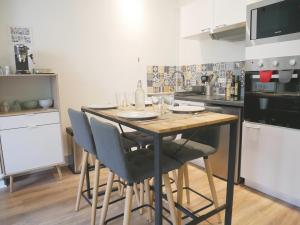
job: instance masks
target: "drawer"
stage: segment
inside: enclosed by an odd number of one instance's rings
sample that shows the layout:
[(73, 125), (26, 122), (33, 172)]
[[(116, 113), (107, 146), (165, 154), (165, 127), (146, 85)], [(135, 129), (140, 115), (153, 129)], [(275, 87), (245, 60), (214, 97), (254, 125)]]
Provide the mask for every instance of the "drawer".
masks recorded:
[(3, 159), (5, 167), (5, 173), (7, 176), (32, 170), (46, 167), (51, 166), (58, 164), (64, 163), (61, 134), (60, 124), (49, 124), (51, 125), (46, 125), (16, 129), (4, 130), (0, 132), (1, 136), (2, 149), (3, 153)]
[(43, 113), (31, 114), (12, 116), (4, 117), (0, 117), (0, 130), (5, 130), (12, 129), (29, 127), (42, 125), (53, 124), (59, 123), (59, 113), (57, 112), (49, 112), (47, 113)]

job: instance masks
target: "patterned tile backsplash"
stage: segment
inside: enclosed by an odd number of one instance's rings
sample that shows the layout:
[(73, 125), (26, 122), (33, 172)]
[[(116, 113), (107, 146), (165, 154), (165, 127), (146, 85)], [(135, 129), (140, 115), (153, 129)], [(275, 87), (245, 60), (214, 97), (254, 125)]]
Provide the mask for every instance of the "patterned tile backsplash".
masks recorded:
[(176, 81), (176, 75), (177, 77), (177, 82), (180, 86), (184, 79), (186, 86), (196, 86), (201, 84), (201, 77), (205, 75), (210, 76), (215, 74), (217, 77), (217, 81), (215, 85), (218, 85), (219, 94), (224, 94), (226, 85), (226, 79), (231, 78), (232, 75), (236, 76), (240, 76), (241, 84), (242, 88), (244, 85), (244, 69), (245, 63), (241, 61), (240, 62), (220, 63), (207, 64), (197, 65), (169, 66), (147, 66), (147, 83), (148, 93), (154, 93), (158, 92), (163, 89), (164, 92), (175, 91)]

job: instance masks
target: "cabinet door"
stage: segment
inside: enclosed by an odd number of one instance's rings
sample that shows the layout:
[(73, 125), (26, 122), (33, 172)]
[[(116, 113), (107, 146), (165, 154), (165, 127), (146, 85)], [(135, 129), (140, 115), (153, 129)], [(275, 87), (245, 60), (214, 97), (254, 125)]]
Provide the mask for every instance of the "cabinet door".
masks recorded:
[(3, 157), (5, 167), (6, 175), (9, 175), (49, 166), (57, 164), (63, 163), (63, 156), (61, 138), (61, 132), (59, 124), (50, 124), (52, 125), (35, 126), (24, 128), (7, 130), (1, 131), (1, 141), (2, 145)]
[(203, 33), (209, 33), (212, 27), (213, 17), (213, 0), (195, 0), (190, 3), (181, 7), (180, 12), (180, 29), (181, 37), (188, 37), (196, 35)]
[(239, 23), (247, 21), (246, 20), (246, 0), (214, 0), (214, 28), (217, 28), (235, 24)]
[(260, 172), (260, 168), (256, 164), (259, 159), (261, 153), (260, 148), (260, 144), (261, 138), (260, 140), (261, 132), (261, 125), (245, 122), (243, 124), (242, 150), (241, 159), (241, 176), (247, 179), (250, 178), (255, 178), (259, 176)]

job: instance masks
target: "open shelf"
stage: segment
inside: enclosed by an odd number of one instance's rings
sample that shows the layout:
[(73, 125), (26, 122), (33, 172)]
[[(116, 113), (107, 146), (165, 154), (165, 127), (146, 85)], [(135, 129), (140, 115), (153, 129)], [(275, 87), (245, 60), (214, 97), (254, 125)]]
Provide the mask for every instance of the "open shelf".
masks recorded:
[(13, 112), (0, 112), (0, 117), (13, 116), (23, 115), (30, 114), (44, 113), (53, 112), (58, 112), (58, 109), (54, 108), (42, 109), (44, 108), (35, 108), (37, 109), (24, 110)]
[(36, 77), (54, 77), (58, 75), (56, 74), (52, 73), (54, 74), (16, 74), (2, 75), (1, 74), (0, 79), (9, 78), (24, 78), (31, 77), (29, 78)]

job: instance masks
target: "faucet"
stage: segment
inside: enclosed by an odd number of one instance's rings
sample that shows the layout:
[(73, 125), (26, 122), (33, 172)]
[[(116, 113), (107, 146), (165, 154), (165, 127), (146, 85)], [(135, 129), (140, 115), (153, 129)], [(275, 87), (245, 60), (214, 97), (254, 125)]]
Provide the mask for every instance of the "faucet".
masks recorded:
[[(180, 91), (184, 91), (185, 89), (185, 78), (183, 72), (179, 71), (175, 71), (172, 75), (172, 78), (176, 77), (175, 78), (175, 90), (176, 92)], [(180, 78), (179, 79), (179, 74), (182, 77)], [(179, 83), (180, 81), (181, 79), (181, 83)]]

